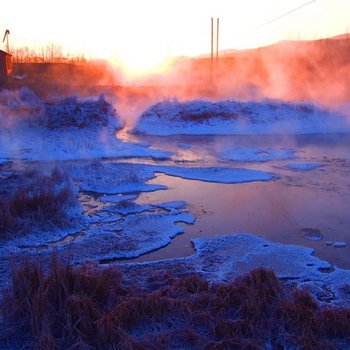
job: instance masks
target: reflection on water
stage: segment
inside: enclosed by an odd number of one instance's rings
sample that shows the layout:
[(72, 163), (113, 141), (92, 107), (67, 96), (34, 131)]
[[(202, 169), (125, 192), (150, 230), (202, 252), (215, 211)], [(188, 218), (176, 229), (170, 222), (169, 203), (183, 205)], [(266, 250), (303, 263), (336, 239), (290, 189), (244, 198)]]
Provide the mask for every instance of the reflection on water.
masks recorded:
[[(141, 194), (137, 203), (152, 203), (164, 201), (185, 200), (188, 204), (188, 208), (198, 219), (193, 226), (184, 225), (185, 234), (176, 237), (169, 246), (135, 260), (149, 260), (188, 256), (193, 253), (191, 239), (199, 237), (240, 232), (247, 232), (259, 235), (277, 242), (295, 244), (312, 247), (318, 257), (329, 261), (337, 266), (350, 268), (350, 218), (347, 211), (350, 206), (350, 139), (349, 135), (307, 135), (295, 137), (273, 137), (269, 136), (247, 137), (190, 136), (158, 137), (143, 137), (142, 140), (150, 143), (153, 147), (157, 147), (175, 152), (175, 156), (168, 163), (179, 163), (181, 156), (185, 167), (187, 159), (193, 162), (189, 165), (201, 166), (216, 165), (249, 168), (271, 171), (279, 174), (281, 178), (276, 181), (239, 184), (220, 184), (194, 181), (163, 175), (159, 175), (150, 182), (168, 186), (168, 190)], [(288, 170), (282, 167), (292, 160), (277, 160), (263, 163), (223, 162), (216, 157), (216, 149), (223, 147), (248, 147), (293, 148), (297, 157), (296, 162), (317, 162), (321, 164), (320, 168), (309, 171)], [(305, 228), (319, 230), (322, 236), (320, 240), (305, 239)], [(345, 241), (349, 244), (344, 248), (334, 248), (329, 242)]]

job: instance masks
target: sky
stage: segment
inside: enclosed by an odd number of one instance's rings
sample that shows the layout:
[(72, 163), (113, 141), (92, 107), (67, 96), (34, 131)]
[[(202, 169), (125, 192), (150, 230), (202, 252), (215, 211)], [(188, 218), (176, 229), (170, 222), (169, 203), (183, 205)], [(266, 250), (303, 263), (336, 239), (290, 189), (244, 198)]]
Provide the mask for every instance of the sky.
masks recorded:
[(313, 39), (336, 35), (350, 30), (350, 0), (316, 0), (299, 10), (291, 14), (258, 29), (254, 29), (267, 22), (310, 1), (307, 0), (152, 0), (10, 0), (2, 2), (0, 16), (0, 33), (2, 37), (6, 29), (10, 30), (10, 47), (15, 48), (26, 46), (38, 49), (52, 43), (61, 46), (64, 52), (72, 54), (82, 54), (90, 58), (106, 58), (120, 65), (131, 72), (146, 70), (158, 66), (172, 56), (195, 56), (210, 53), (210, 18), (220, 18), (220, 49), (242, 49), (267, 45), (280, 40)]

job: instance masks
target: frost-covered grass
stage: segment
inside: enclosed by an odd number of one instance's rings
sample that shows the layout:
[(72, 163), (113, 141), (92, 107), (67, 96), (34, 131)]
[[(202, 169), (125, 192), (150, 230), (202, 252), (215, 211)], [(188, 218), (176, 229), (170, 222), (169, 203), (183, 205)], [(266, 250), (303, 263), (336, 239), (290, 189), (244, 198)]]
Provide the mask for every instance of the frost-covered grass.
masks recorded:
[(72, 267), (52, 259), (50, 270), (44, 273), (44, 267), (35, 261), (27, 261), (12, 268), (12, 285), (1, 302), (1, 328), (0, 347), (6, 348), (65, 349), (255, 349), (345, 349), (349, 347), (350, 327), (350, 308), (321, 306), (304, 290), (283, 286), (271, 270), (255, 269), (231, 282), (212, 285), (199, 275), (193, 274), (179, 277), (170, 273), (150, 273), (142, 286), (135, 280), (123, 281), (121, 274), (114, 267), (100, 268), (90, 265)]
[(26, 174), (25, 179), (16, 191), (0, 198), (0, 216), (1, 220), (0, 231), (0, 238), (6, 238), (16, 236), (30, 232), (34, 228), (40, 227), (47, 229), (53, 226), (60, 227), (64, 227), (70, 219), (71, 211), (75, 212), (79, 205), (77, 197), (73, 187), (69, 180), (58, 168), (54, 168), (49, 176), (36, 171)]
[(45, 112), (46, 124), (49, 128), (79, 127), (80, 128), (92, 126), (97, 127), (105, 127), (109, 125), (113, 125), (117, 128), (121, 128), (119, 117), (112, 105), (106, 101), (103, 95), (100, 95), (99, 100), (78, 100), (77, 96), (71, 96), (61, 99), (54, 103), (47, 103)]
[(58, 97), (52, 102), (46, 102), (42, 100), (30, 89), (26, 87), (22, 87), (21, 89), (12, 91), (4, 89), (0, 91), (0, 125), (4, 127), (23, 127), (25, 124), (31, 126), (43, 126), (51, 129), (73, 127), (83, 128), (92, 127), (96, 128), (110, 126), (117, 128), (121, 128), (122, 126), (119, 115), (110, 103), (105, 100), (104, 95), (100, 95), (99, 99), (80, 99), (76, 96)]
[(22, 87), (21, 89), (12, 91), (4, 89), (0, 90), (0, 127), (10, 127), (20, 125), (24, 121), (28, 123), (33, 123), (36, 119), (41, 120), (42, 115), (44, 114), (45, 108), (44, 102), (30, 89), (26, 87)]
[(203, 122), (210, 118), (231, 119), (236, 119), (243, 118), (252, 124), (261, 122), (259, 119), (259, 113), (270, 114), (276, 120), (287, 118), (291, 112), (299, 113), (301, 118), (305, 118), (305, 115), (311, 115), (323, 112), (322, 110), (311, 104), (307, 103), (288, 103), (269, 101), (271, 102), (241, 102), (230, 100), (216, 102), (212, 102), (203, 100), (197, 100), (182, 102), (175, 100), (166, 100), (155, 104), (146, 110), (140, 117), (145, 118), (156, 116), (160, 119), (166, 119), (176, 121), (196, 121)]
[(215, 102), (200, 100), (181, 102), (174, 100), (166, 100), (153, 105), (143, 112), (134, 128), (134, 132), (157, 135), (186, 134), (284, 134), (304, 134), (350, 130), (339, 114), (328, 111), (308, 103), (289, 103), (277, 101), (249, 102), (241, 102), (230, 100)]

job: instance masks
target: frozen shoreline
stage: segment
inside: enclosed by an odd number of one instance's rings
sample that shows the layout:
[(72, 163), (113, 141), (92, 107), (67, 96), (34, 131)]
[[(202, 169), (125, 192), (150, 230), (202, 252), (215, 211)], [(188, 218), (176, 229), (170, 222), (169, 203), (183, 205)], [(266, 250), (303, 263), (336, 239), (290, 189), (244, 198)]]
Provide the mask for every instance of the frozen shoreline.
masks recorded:
[(272, 269), (278, 278), (283, 281), (298, 285), (298, 287), (307, 289), (318, 301), (328, 304), (350, 306), (350, 296), (348, 292), (350, 285), (350, 270), (341, 269), (333, 266), (329, 263), (318, 258), (313, 255), (313, 249), (301, 246), (276, 243), (248, 233), (236, 233), (236, 234), (196, 239), (192, 241), (196, 252), (188, 257), (139, 263), (113, 263), (131, 279), (137, 276), (140, 284), (150, 271), (168, 271), (180, 275), (187, 273), (197, 273), (212, 283), (232, 281), (239, 276), (257, 268)]

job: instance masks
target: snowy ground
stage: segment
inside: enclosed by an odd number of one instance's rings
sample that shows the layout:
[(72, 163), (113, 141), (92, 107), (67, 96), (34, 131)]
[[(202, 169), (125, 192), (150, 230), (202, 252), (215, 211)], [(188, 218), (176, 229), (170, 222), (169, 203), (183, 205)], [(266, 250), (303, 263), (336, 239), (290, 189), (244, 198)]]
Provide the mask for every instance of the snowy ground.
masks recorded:
[[(131, 143), (115, 136), (123, 124), (121, 117), (103, 98), (85, 101), (73, 98), (45, 103), (26, 90), (18, 93), (0, 92), (0, 172), (1, 180), (0, 191), (4, 196), (20, 185), (20, 177), (38, 168), (49, 172), (55, 165), (70, 178), (78, 196), (80, 211), (74, 213), (70, 227), (29, 230), (21, 236), (1, 238), (0, 253), (0, 280), (5, 283), (8, 277), (9, 258), (15, 255), (35, 255), (46, 260), (53, 251), (75, 263), (91, 260), (108, 263), (145, 256), (149, 260), (156, 260), (177, 256), (192, 256), (160, 262), (138, 262), (125, 268), (131, 274), (150, 268), (176, 268), (199, 272), (212, 280), (227, 280), (258, 266), (275, 269), (279, 277), (296, 281), (320, 292), (320, 300), (347, 300), (344, 285), (350, 286), (349, 273), (311, 255), (313, 249), (332, 255), (336, 246), (345, 266), (350, 263), (347, 259), (350, 242), (344, 234), (348, 219), (339, 206), (347, 207), (350, 189), (347, 180), (350, 173), (350, 163), (346, 151), (350, 143), (347, 137), (325, 151), (323, 141), (312, 143), (299, 139), (243, 138), (141, 138)], [(195, 102), (191, 104), (180, 104), (175, 101), (161, 103), (152, 107), (142, 115), (135, 129), (140, 132), (157, 134), (188, 133), (235, 133), (239, 130), (261, 133), (268, 127), (275, 132), (288, 121), (288, 131), (304, 133), (326, 131), (331, 119), (334, 130), (341, 126), (340, 119), (328, 112), (306, 104), (250, 103), (221, 103)], [(319, 207), (313, 203), (310, 207), (316, 214), (300, 219), (294, 208), (301, 208), (300, 203), (307, 202), (309, 194), (318, 198)], [(267, 236), (275, 241), (308, 245), (311, 249), (274, 243), (252, 235), (230, 235), (236, 232), (251, 232)], [(304, 227), (317, 227), (321, 225), (319, 241), (300, 236)], [(179, 243), (186, 241), (186, 253), (182, 254)], [(196, 120), (198, 109), (206, 120)], [(221, 233), (229, 233), (229, 236), (213, 237)], [(243, 112), (243, 125), (238, 119)], [(250, 199), (249, 206), (245, 201), (245, 195)], [(323, 215), (333, 209), (335, 214)], [(219, 114), (211, 117), (213, 109)], [(286, 195), (285, 203), (278, 203)], [(67, 120), (61, 126), (59, 120)], [(194, 255), (191, 240), (196, 250)], [(255, 232), (254, 227), (263, 230)], [(325, 231), (323, 224), (330, 228)], [(342, 219), (344, 227), (339, 224)]]

